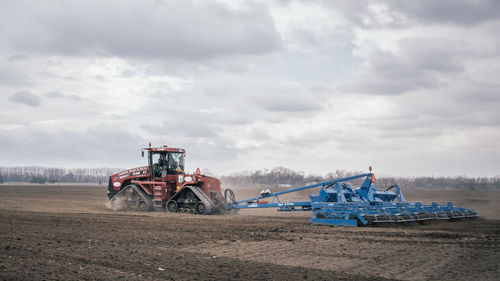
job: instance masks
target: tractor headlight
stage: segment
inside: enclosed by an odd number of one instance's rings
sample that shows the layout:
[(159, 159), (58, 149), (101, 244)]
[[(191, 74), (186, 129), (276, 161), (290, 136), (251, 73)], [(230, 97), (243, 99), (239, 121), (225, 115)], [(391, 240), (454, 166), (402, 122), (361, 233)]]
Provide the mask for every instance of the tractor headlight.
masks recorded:
[(183, 179), (185, 179), (185, 181), (192, 181), (193, 180), (191, 176), (187, 176)]

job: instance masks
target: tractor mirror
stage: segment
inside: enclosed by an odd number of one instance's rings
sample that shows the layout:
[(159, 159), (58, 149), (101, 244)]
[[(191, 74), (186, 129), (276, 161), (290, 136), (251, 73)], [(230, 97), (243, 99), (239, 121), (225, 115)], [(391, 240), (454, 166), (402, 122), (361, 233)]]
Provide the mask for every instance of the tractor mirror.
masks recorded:
[(141, 151), (142, 157), (144, 157), (144, 151)]

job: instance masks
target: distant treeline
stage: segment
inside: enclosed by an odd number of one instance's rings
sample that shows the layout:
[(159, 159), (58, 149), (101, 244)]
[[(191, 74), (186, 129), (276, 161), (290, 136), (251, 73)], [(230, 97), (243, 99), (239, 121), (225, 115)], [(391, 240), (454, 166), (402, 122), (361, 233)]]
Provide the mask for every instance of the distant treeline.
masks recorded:
[(70, 183), (107, 183), (110, 175), (122, 169), (112, 168), (74, 168), (70, 169), (62, 168), (54, 168), (31, 166), (29, 167), (0, 167), (0, 183), (7, 182), (15, 182), (46, 183), (55, 183), (59, 182)]
[[(118, 168), (76, 168), (72, 169), (39, 167), (35, 166), (30, 167), (0, 167), (0, 183), (7, 182), (55, 183), (59, 182), (66, 183), (95, 183), (106, 184), (110, 175), (122, 170)], [(322, 175), (312, 175), (282, 167), (275, 167), (277, 168), (252, 171), (247, 171), (220, 177), (221, 181), (225, 184), (229, 185), (244, 186), (256, 185), (285, 186), (296, 187), (318, 182), (348, 177), (364, 173), (360, 171), (351, 171), (339, 170)], [(380, 175), (376, 179), (376, 186), (382, 188), (397, 184), (402, 187), (407, 188), (463, 189), (472, 190), (483, 190), (500, 189), (500, 176), (492, 177), (468, 177), (464, 176), (452, 177), (393, 177)], [(353, 184), (357, 185), (361, 184), (361, 180), (353, 181)]]
[[(301, 186), (313, 183), (330, 180), (348, 177), (365, 173), (359, 171), (355, 172), (342, 170), (331, 172), (323, 176), (315, 175), (308, 175), (302, 172), (298, 172), (284, 167), (278, 167), (268, 170), (247, 171), (226, 176), (222, 176), (221, 179), (224, 183), (231, 185), (248, 185)], [(392, 177), (391, 176), (376, 176), (376, 187), (388, 187), (395, 184), (405, 188), (421, 188), (452, 189), (483, 190), (500, 189), (500, 176), (492, 177), (468, 177), (464, 176), (452, 177), (437, 177), (433, 176), (429, 177)], [(360, 185), (362, 180), (356, 180), (354, 184)]]

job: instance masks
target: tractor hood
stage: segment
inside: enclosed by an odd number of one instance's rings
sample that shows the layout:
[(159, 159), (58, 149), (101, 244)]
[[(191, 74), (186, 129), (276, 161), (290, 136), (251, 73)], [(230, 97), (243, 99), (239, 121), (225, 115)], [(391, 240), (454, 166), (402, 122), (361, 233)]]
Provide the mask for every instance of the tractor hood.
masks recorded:
[(112, 182), (113, 181), (117, 181), (122, 180), (126, 178), (142, 176), (147, 176), (149, 173), (149, 166), (141, 166), (143, 167), (138, 167), (121, 171), (115, 174), (111, 175)]

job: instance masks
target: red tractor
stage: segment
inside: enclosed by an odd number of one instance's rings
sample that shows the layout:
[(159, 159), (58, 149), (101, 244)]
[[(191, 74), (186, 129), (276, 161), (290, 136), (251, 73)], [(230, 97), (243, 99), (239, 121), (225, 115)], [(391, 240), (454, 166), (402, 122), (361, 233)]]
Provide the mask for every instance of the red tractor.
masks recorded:
[(178, 212), (202, 214), (213, 214), (225, 211), (224, 201), (221, 191), (221, 184), (218, 179), (200, 174), (199, 168), (194, 174), (188, 174), (184, 172), (185, 149), (164, 146), (158, 147), (152, 147), (150, 142), (149, 147), (142, 149), (142, 156), (147, 152), (148, 165), (122, 171), (110, 176), (108, 188), (108, 198), (112, 204), (119, 203), (123, 207), (131, 208), (141, 211), (152, 211), (157, 207), (165, 209), (170, 212)]

